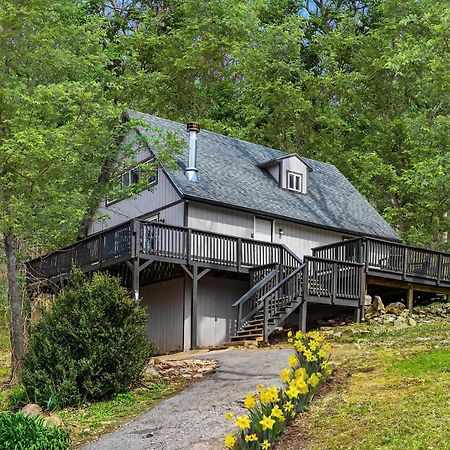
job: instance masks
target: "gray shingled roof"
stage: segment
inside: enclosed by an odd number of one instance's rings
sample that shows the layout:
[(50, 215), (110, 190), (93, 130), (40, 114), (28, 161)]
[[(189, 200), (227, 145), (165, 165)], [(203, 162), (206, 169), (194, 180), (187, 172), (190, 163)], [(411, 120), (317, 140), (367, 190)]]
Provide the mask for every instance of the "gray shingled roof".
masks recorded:
[[(275, 217), (281, 217), (304, 223), (371, 236), (400, 240), (398, 235), (369, 203), (333, 165), (306, 158), (302, 158), (311, 169), (308, 180), (308, 194), (304, 195), (280, 188), (278, 184), (267, 171), (257, 166), (266, 162), (287, 155), (281, 151), (211, 132), (203, 129), (198, 136), (198, 159), (199, 183), (189, 182), (183, 171), (187, 157), (187, 147), (178, 161), (180, 170), (166, 172), (183, 196), (190, 198), (257, 211)], [(127, 114), (130, 118), (140, 119), (164, 131), (176, 132), (188, 141), (188, 136), (185, 125), (130, 110)], [(149, 131), (140, 130), (143, 134)]]

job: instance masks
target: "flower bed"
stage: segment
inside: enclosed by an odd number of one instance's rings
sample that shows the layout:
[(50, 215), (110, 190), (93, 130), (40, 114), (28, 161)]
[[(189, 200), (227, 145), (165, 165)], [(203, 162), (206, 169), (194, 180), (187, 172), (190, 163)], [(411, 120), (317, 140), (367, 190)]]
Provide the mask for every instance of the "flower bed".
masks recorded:
[(294, 335), (288, 333), (288, 341), (295, 349), (295, 353), (290, 356), (288, 360), (289, 367), (283, 369), (280, 373), (280, 377), (283, 382), (283, 387), (258, 385), (257, 392), (248, 394), (244, 400), (244, 405), (249, 414), (234, 418), (233, 413), (228, 413), (224, 416), (229, 420), (235, 419), (235, 424), (239, 430), (236, 434), (229, 433), (225, 438), (225, 446), (229, 449), (246, 449), (250, 450), (257, 449), (268, 450), (274, 442), (276, 442), (289, 423), (300, 413), (305, 411), (313, 395), (323, 378), (323, 374), (328, 374), (332, 371), (326, 358), (329, 347), (322, 335), (315, 331), (305, 334), (299, 331)]

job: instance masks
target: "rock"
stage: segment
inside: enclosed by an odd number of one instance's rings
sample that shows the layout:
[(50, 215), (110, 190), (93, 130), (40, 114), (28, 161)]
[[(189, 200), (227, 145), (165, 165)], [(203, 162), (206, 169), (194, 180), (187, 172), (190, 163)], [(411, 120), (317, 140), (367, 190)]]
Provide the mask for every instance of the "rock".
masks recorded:
[(409, 318), (408, 317), (407, 322), (408, 325), (413, 327), (417, 325), (416, 319), (415, 321), (413, 318)]
[(393, 314), (400, 316), (404, 310), (405, 309), (405, 305), (403, 303), (399, 302), (394, 302), (396, 303), (390, 303), (390, 304), (386, 306), (385, 311), (386, 309), (386, 313)]
[(64, 424), (63, 423), (60, 417), (57, 415), (53, 413), (49, 415), (51, 416), (46, 417), (44, 421), (47, 426), (56, 427), (60, 427)]
[(203, 378), (203, 374), (199, 373), (198, 373), (194, 375), (193, 374), (193, 378)]
[(28, 404), (24, 406), (21, 411), (26, 416), (34, 416), (43, 415), (43, 411), (41, 407), (39, 405), (35, 404)]
[(149, 377), (160, 377), (160, 375), (158, 371), (152, 366), (147, 366), (145, 370), (145, 375)]
[(365, 306), (369, 306), (372, 305), (372, 297), (369, 295), (365, 295)]
[(365, 316), (369, 318), (375, 315), (377, 315), (383, 312), (384, 312), (384, 305), (380, 297), (379, 296), (375, 296), (372, 304), (368, 309)]
[(408, 326), (404, 318), (399, 317), (393, 324), (394, 326), (394, 328), (399, 329), (407, 328)]

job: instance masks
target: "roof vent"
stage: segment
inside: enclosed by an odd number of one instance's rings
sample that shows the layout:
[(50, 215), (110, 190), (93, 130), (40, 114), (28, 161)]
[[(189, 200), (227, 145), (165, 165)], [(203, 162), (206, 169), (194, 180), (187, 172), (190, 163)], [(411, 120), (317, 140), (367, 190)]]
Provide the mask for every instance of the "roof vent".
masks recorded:
[(198, 182), (197, 154), (197, 136), (200, 131), (200, 127), (198, 123), (191, 122), (187, 124), (187, 130), (189, 133), (189, 145), (188, 162), (188, 166), (185, 171), (186, 176), (188, 180), (194, 182)]

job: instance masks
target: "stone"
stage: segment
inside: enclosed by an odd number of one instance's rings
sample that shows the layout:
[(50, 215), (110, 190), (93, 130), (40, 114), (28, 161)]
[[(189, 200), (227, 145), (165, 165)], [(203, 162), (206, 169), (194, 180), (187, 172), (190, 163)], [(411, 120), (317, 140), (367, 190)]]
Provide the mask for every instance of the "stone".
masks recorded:
[(365, 295), (365, 306), (369, 306), (372, 305), (372, 297), (369, 295)]
[(61, 427), (63, 424), (62, 419), (57, 415), (53, 413), (49, 415), (51, 416), (46, 417), (44, 421), (47, 426), (56, 427)]
[(34, 416), (43, 415), (43, 411), (41, 407), (39, 405), (35, 404), (27, 404), (21, 410), (25, 417), (26, 416)]
[(393, 314), (400, 316), (405, 309), (405, 305), (403, 303), (399, 302), (393, 302), (395, 303), (390, 303), (390, 304), (386, 306), (385, 311), (386, 309), (386, 313)]
[(417, 325), (416, 319), (415, 321), (413, 318), (409, 318), (408, 317), (407, 322), (408, 325), (413, 327)]
[(152, 366), (147, 366), (145, 370), (145, 375), (149, 377), (160, 377), (160, 375), (158, 371)]
[(393, 324), (394, 326), (394, 328), (399, 329), (407, 328), (408, 326), (408, 325), (404, 319), (399, 317)]
[(380, 297), (379, 296), (375, 296), (372, 304), (368, 309), (365, 314), (367, 318), (369, 318), (384, 312), (384, 305)]
[(377, 310), (375, 311), (380, 311), (385, 309), (385, 307), (380, 296), (375, 296), (372, 305), (371, 305), (373, 309)]

